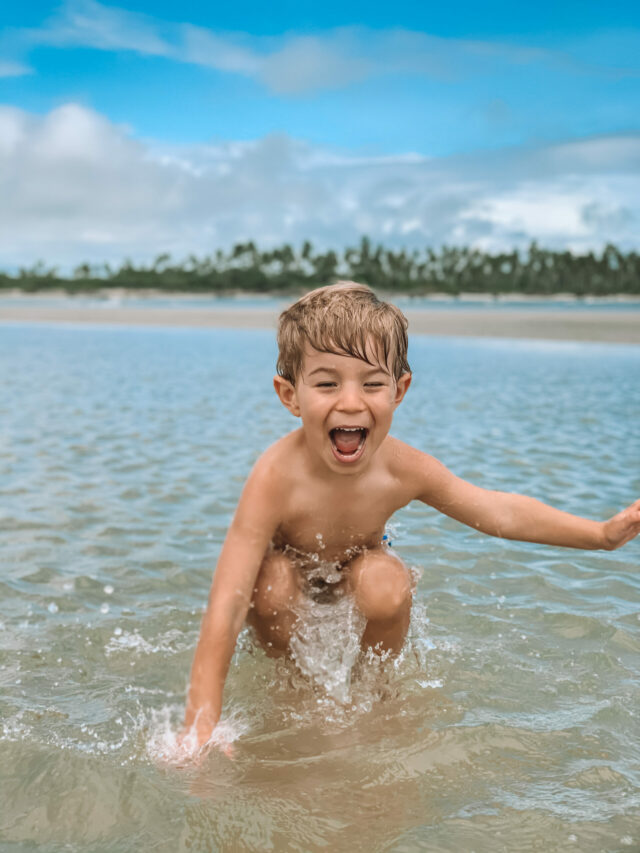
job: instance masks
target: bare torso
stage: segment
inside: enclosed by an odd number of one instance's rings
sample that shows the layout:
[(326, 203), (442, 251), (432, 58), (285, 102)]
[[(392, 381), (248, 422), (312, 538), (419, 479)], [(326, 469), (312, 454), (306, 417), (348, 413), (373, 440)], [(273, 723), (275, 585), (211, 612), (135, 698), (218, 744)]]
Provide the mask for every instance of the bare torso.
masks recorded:
[(273, 537), (273, 546), (294, 556), (302, 567), (306, 555), (311, 565), (319, 561), (346, 567), (352, 558), (363, 551), (380, 547), (386, 523), (393, 513), (408, 502), (412, 497), (396, 471), (394, 463), (401, 452), (402, 443), (388, 436), (376, 455), (375, 463), (357, 477), (345, 476), (322, 476), (311, 470), (304, 451), (302, 431), (298, 430), (284, 437), (270, 449), (271, 462), (281, 479), (282, 503), (280, 513), (281, 520)]

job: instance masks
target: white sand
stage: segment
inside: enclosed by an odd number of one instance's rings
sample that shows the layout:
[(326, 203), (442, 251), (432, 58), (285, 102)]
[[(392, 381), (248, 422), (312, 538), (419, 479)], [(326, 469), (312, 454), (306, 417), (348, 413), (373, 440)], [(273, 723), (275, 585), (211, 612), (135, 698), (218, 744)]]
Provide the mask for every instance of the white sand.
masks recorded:
[[(474, 336), (627, 343), (640, 344), (640, 311), (622, 308), (614, 310), (591, 309), (587, 310), (551, 310), (519, 308), (443, 308), (407, 310), (410, 334), (456, 336)], [(12, 299), (0, 299), (0, 322), (23, 323), (196, 327), (257, 328), (275, 328), (278, 314), (273, 308), (239, 307), (139, 307), (104, 305), (89, 306), (26, 304), (12, 304)]]

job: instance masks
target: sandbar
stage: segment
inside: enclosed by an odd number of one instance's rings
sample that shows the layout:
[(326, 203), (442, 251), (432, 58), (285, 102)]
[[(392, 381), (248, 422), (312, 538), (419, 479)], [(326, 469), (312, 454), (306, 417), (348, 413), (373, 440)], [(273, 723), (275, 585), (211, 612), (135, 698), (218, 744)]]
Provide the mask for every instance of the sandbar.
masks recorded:
[[(407, 309), (410, 334), (442, 336), (464, 336), (640, 344), (640, 309), (622, 307), (613, 309), (547, 309), (511, 307), (495, 309), (487, 307), (461, 308)], [(279, 310), (273, 306), (199, 307), (185, 305), (162, 307), (106, 303), (94, 305), (12, 303), (12, 299), (0, 299), (0, 323), (78, 324), (204, 328), (275, 329)]]

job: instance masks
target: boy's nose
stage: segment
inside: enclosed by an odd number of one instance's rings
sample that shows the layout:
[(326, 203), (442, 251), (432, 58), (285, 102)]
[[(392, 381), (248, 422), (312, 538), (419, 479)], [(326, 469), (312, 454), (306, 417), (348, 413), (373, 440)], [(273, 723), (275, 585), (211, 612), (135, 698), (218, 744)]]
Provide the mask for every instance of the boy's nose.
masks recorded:
[(361, 394), (359, 388), (345, 384), (342, 388), (338, 403), (338, 409), (342, 411), (356, 412), (360, 411), (364, 408)]

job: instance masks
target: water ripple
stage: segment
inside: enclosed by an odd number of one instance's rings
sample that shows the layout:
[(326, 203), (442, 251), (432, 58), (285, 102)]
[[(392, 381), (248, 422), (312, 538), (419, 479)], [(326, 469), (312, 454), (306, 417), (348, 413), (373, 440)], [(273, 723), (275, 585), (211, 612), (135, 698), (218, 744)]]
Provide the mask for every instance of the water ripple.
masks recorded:
[[(0, 838), (17, 850), (34, 843), (43, 849), (280, 850), (342, 849), (367, 851), (622, 850), (640, 846), (637, 817), (640, 801), (640, 583), (637, 542), (616, 553), (580, 552), (488, 539), (417, 503), (399, 512), (390, 525), (398, 552), (420, 574), (408, 646), (396, 665), (356, 664), (332, 694), (292, 665), (270, 661), (242, 634), (225, 692), (228, 741), (235, 739), (233, 760), (215, 749), (201, 766), (170, 770), (191, 660), (213, 567), (247, 472), (263, 448), (296, 424), (276, 403), (271, 387), (275, 350), (271, 334), (258, 332), (39, 328), (24, 326), (0, 330), (0, 542), (3, 558), (0, 585), (0, 801)], [(458, 474), (488, 487), (523, 492), (589, 517), (603, 517), (638, 497), (640, 396), (638, 348), (419, 339), (411, 341), (412, 389), (397, 414), (395, 434), (442, 459)], [(238, 424), (251, 425), (239, 441)]]

